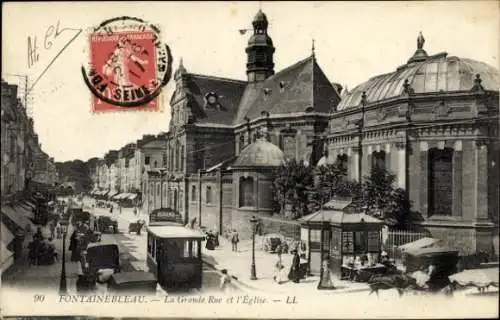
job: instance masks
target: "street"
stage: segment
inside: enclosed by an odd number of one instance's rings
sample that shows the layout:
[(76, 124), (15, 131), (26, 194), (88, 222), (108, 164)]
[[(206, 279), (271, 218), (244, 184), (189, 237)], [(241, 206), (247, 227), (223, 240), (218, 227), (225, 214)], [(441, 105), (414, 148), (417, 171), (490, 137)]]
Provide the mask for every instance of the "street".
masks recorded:
[[(108, 209), (102, 208), (94, 208), (93, 213), (97, 216), (101, 215), (110, 216), (117, 220), (119, 232), (115, 234), (111, 233), (106, 233), (102, 235), (101, 243), (106, 244), (118, 244), (120, 255), (120, 260), (122, 271), (133, 271), (142, 270), (147, 271), (146, 257), (147, 235), (144, 227), (140, 235), (133, 233), (128, 233), (128, 224), (140, 218), (133, 215), (131, 208), (124, 208), (121, 214), (116, 210), (111, 214)], [(220, 274), (215, 270), (208, 266), (204, 265), (202, 293), (219, 291)]]
[[(111, 215), (107, 209), (99, 208), (95, 208), (93, 212), (96, 216), (103, 215), (111, 216), (118, 221), (118, 226), (119, 232), (115, 234), (111, 233), (106, 233), (102, 234), (101, 244), (117, 244), (119, 248), (121, 268), (123, 272), (142, 270), (147, 271), (146, 258), (146, 244), (147, 234), (144, 229), (140, 236), (135, 233), (128, 233), (128, 225), (135, 218), (130, 209), (124, 209), (121, 215), (116, 212)], [(7, 273), (2, 274), (2, 285), (6, 287), (10, 287), (18, 289), (40, 289), (54, 291), (58, 290), (60, 281), (61, 269), (62, 245), (62, 239), (55, 239), (56, 250), (59, 256), (59, 261), (52, 265), (44, 266), (29, 266), (27, 257)], [(215, 292), (219, 291), (220, 273), (210, 267), (204, 264), (202, 292), (194, 291), (195, 294)], [(70, 227), (66, 241), (66, 271), (68, 287), (69, 292), (76, 292), (76, 281), (79, 269), (78, 262), (70, 262), (69, 241), (69, 236), (73, 229)], [(89, 207), (84, 210), (92, 211)]]

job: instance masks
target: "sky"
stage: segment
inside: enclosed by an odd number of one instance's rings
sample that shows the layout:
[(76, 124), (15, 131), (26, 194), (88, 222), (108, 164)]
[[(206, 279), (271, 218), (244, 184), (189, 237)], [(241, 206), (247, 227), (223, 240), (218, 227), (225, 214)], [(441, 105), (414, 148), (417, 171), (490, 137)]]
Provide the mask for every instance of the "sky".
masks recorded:
[[(90, 2), (2, 3), (2, 78), (11, 83), (17, 83), (21, 80), (16, 75), (27, 75), (30, 84), (39, 79), (30, 92), (28, 103), (43, 150), (58, 161), (102, 157), (109, 149), (117, 149), (140, 138), (144, 134), (155, 134), (167, 131), (170, 117), (169, 100), (174, 87), (172, 79), (163, 92), (162, 110), (157, 112), (124, 112), (94, 115), (91, 111), (91, 94), (81, 78), (80, 67), (88, 63), (88, 46), (87, 29), (111, 18), (121, 16), (134, 16), (161, 25), (163, 39), (171, 48), (176, 69), (181, 57), (188, 72), (245, 80), (246, 57), (245, 49), (250, 33), (242, 36), (237, 30), (251, 27), (251, 21), (260, 6), (270, 20), (269, 33), (275, 45), (275, 71), (280, 70), (311, 55), (312, 39), (315, 39), (315, 53), (320, 66), (331, 82), (336, 82), (351, 88), (379, 74), (391, 72), (408, 60), (415, 50), (418, 33), (421, 30), (426, 40), (424, 49), (431, 55), (445, 51), (451, 55), (479, 60), (499, 68), (499, 5), (497, 1), (367, 2), (160, 2)], [(77, 31), (67, 30), (54, 39), (48, 38), (52, 43), (48, 49), (43, 46), (47, 29), (59, 23), (60, 28), (83, 29), (82, 33), (67, 47), (41, 77), (42, 71)], [(28, 36), (33, 41), (36, 36), (39, 56), (34, 65), (28, 66)]]

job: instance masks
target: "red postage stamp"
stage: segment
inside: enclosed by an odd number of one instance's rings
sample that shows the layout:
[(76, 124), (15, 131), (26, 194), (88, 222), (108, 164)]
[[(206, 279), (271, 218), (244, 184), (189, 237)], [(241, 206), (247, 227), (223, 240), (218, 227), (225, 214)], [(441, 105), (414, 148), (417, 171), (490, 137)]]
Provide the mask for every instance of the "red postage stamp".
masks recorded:
[(127, 17), (122, 17), (109, 20), (103, 23), (92, 31), (89, 38), (89, 46), (90, 70), (82, 69), (84, 80), (92, 93), (92, 111), (97, 112), (106, 112), (134, 110), (155, 111), (160, 109), (162, 88), (167, 84), (171, 76), (171, 67), (172, 59), (169, 47), (160, 43), (160, 33), (158, 28), (145, 22), (140, 19)]

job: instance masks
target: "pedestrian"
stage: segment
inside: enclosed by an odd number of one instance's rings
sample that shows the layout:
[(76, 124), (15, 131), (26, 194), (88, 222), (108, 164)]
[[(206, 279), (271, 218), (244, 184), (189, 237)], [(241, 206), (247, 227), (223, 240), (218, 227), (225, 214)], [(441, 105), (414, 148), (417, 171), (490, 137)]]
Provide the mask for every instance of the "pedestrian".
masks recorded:
[(230, 288), (229, 287), (231, 283), (231, 276), (228, 275), (227, 270), (228, 269), (222, 269), (221, 272), (222, 274), (220, 282), (220, 290), (225, 293), (228, 293)]
[(80, 254), (78, 246), (78, 239), (77, 232), (75, 229), (70, 237), (70, 240), (69, 251), (71, 251), (71, 257), (70, 261), (74, 262), (75, 261), (79, 261), (80, 259)]
[(280, 265), (282, 263), (282, 259), (283, 247), (281, 241), (277, 246), (275, 250), (277, 254), (279, 261)]
[(273, 279), (279, 284), (281, 284), (286, 281), (286, 275), (284, 274), (285, 268), (283, 264), (282, 263), (281, 257), (280, 256), (277, 262), (276, 262), (274, 270), (274, 274)]
[(119, 203), (118, 205), (119, 210), (119, 214), (122, 214), (122, 207)]
[(329, 257), (325, 257), (325, 258), (322, 262), (322, 268), (323, 272), (322, 272), (320, 281), (319, 281), (317, 289), (320, 290), (330, 289), (334, 289), (335, 288), (333, 282), (333, 276), (329, 267)]
[(292, 252), (293, 256), (292, 263), (288, 276), (289, 280), (291, 280), (295, 283), (299, 283), (300, 281), (300, 255), (299, 257), (298, 252), (295, 248)]
[(237, 246), (239, 241), (239, 238), (238, 233), (234, 228), (231, 236), (232, 250), (233, 252), (237, 252), (238, 250)]
[(133, 209), (134, 215), (138, 216), (137, 215), (137, 207), (134, 207), (134, 211)]

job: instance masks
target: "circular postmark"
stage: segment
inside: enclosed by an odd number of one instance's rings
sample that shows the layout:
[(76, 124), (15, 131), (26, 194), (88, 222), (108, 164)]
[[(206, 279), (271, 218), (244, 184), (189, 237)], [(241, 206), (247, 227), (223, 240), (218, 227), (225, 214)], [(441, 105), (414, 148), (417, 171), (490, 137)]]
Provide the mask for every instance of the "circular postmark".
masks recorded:
[(95, 111), (110, 109), (142, 107), (155, 103), (163, 88), (170, 80), (172, 73), (172, 57), (169, 45), (161, 43), (160, 31), (159, 27), (138, 18), (130, 17), (118, 17), (105, 21), (91, 31), (89, 39), (89, 70), (82, 66), (81, 71), (85, 83), (94, 96), (93, 102)]

